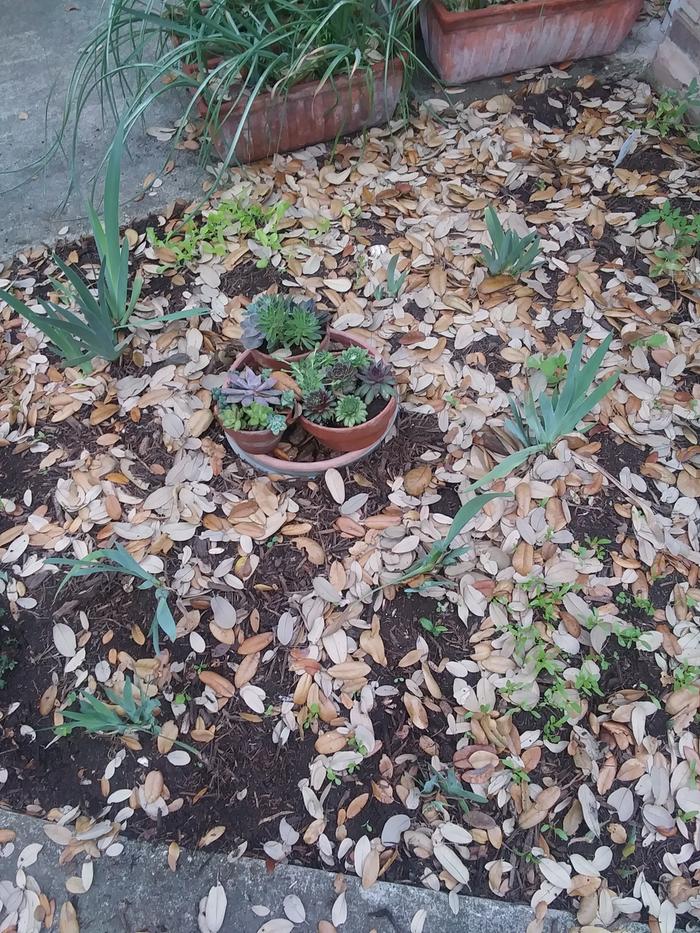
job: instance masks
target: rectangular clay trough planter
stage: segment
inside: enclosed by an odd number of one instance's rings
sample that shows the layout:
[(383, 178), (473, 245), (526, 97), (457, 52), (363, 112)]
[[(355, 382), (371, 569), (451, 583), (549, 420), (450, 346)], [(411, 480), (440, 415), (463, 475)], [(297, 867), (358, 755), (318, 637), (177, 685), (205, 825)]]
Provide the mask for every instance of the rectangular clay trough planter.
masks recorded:
[(611, 54), (628, 34), (641, 9), (643, 0), (533, 0), (489, 6), (484, 9), (450, 13), (440, 0), (423, 0), (420, 13), (422, 33), (428, 56), (444, 82), (453, 85), (567, 60)]
[[(253, 162), (278, 152), (292, 151), (388, 122), (392, 117), (398, 103), (403, 82), (403, 62), (398, 58), (390, 60), (386, 75), (383, 61), (374, 65), (368, 74), (367, 69), (356, 72), (350, 79), (345, 75), (327, 81), (319, 92), (317, 81), (306, 82), (295, 86), (285, 93), (262, 93), (257, 97), (250, 110), (236, 147), (236, 157), (241, 162)], [(244, 108), (242, 102), (226, 111), (221, 109), (221, 126), (214, 139), (215, 150), (222, 157), (226, 154), (235, 136)], [(199, 113), (207, 113), (204, 101), (198, 100)]]

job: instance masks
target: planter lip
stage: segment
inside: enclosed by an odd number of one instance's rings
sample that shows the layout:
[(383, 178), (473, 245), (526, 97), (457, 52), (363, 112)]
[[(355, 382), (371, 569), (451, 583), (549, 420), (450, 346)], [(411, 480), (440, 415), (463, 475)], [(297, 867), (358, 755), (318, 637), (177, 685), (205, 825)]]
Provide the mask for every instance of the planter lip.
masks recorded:
[[(398, 397), (395, 393), (386, 403), (382, 409), (372, 418), (358, 425), (351, 427), (340, 426), (320, 425), (324, 430), (331, 431), (345, 432), (354, 430), (356, 428), (365, 428), (376, 425), (385, 415), (387, 408), (398, 406)], [(299, 422), (307, 432), (309, 423), (315, 426), (316, 422), (311, 422), (302, 414), (299, 418)]]
[(483, 25), (490, 25), (498, 23), (506, 23), (528, 17), (532, 18), (550, 14), (563, 13), (592, 7), (609, 5), (614, 0), (518, 0), (512, 3), (498, 4), (475, 10), (455, 11), (448, 11), (441, 0), (424, 0), (439, 21), (442, 28), (448, 32)]
[[(248, 116), (261, 110), (266, 110), (272, 101), (281, 100), (293, 102), (315, 97), (327, 91), (335, 92), (338, 96), (355, 84), (364, 80), (367, 71), (372, 71), (376, 80), (378, 76), (386, 74), (387, 82), (391, 75), (396, 73), (403, 74), (404, 64), (401, 56), (396, 56), (385, 62), (376, 62), (363, 69), (355, 71), (350, 77), (344, 73), (338, 76), (332, 84), (329, 79), (319, 88), (320, 81), (316, 79), (295, 84), (285, 93), (275, 93), (271, 90), (264, 90), (259, 93), (248, 111)], [(220, 115), (225, 116), (243, 111), (247, 104), (247, 99), (236, 103), (222, 103)]]

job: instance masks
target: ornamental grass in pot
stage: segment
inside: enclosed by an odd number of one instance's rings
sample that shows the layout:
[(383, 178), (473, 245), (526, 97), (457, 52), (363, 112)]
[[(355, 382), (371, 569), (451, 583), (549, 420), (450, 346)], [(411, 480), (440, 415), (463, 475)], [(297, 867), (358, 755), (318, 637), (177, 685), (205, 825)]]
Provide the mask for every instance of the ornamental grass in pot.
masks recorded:
[(328, 312), (318, 309), (312, 300), (297, 301), (286, 295), (261, 295), (245, 309), (242, 327), (242, 342), (245, 348), (251, 351), (258, 366), (289, 371), (293, 363), (301, 361), (311, 352), (319, 348), (324, 349), (329, 345), (328, 329), (329, 317)]
[(396, 382), (392, 368), (363, 348), (352, 346), (338, 353), (321, 350), (316, 351), (297, 363), (292, 364), (292, 375), (299, 388), (302, 410), (299, 424), (326, 447), (334, 451), (347, 452), (368, 448), (382, 437), (394, 416), (397, 404)]
[(71, 80), (61, 130), (74, 139), (73, 159), (77, 164), (79, 129), (88, 102), (96, 94), (130, 130), (164, 95), (180, 97), (183, 113), (171, 142), (174, 150), (186, 137), (188, 125), (203, 116), (200, 156), (203, 165), (210, 164), (213, 144), (224, 163), (216, 181), (230, 164), (308, 145), (391, 120), (399, 101), (407, 114), (411, 72), (422, 66), (414, 51), (419, 0), (168, 0), (110, 0), (94, 33), (82, 50)]
[(212, 391), (218, 418), (225, 432), (245, 451), (255, 454), (269, 453), (276, 447), (284, 431), (295, 420), (296, 398), (293, 390), (281, 388), (278, 380), (270, 370), (264, 369), (259, 374), (249, 367), (239, 371), (229, 370), (224, 387)]

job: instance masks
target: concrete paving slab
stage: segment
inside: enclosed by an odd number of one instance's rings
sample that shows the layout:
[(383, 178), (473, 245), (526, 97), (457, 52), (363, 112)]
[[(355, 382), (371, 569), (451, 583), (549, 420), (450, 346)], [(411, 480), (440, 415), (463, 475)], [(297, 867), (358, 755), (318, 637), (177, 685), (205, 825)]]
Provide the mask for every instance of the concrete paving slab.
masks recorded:
[[(104, 857), (94, 863), (94, 882), (86, 895), (69, 896), (64, 883), (70, 875), (80, 875), (80, 862), (62, 867), (58, 864), (60, 849), (45, 837), (41, 820), (0, 809), (0, 829), (13, 829), (17, 835), (13, 854), (0, 860), (0, 880), (15, 881), (16, 860), (23, 847), (31, 843), (44, 844), (36, 863), (26, 869), (47, 896), (56, 900), (58, 914), (61, 905), (70, 898), (76, 910), (81, 933), (196, 933), (199, 900), (220, 880), (225, 890), (228, 904), (222, 933), (256, 933), (267, 919), (284, 918), (283, 901), (288, 894), (297, 894), (306, 910), (306, 922), (294, 928), (300, 931), (316, 931), (321, 920), (330, 921), (333, 904), (337, 896), (334, 873), (282, 864), (270, 873), (263, 862), (248, 857), (230, 862), (225, 855), (208, 855), (202, 852), (182, 853), (175, 874), (166, 867), (167, 846), (126, 841), (123, 853), (115, 858)], [(524, 933), (533, 916), (529, 907), (460, 895), (458, 914), (452, 912), (446, 895), (418, 887), (379, 882), (365, 891), (357, 878), (344, 876), (348, 916), (339, 933), (409, 933), (412, 918), (420, 908), (426, 911), (425, 933)], [(574, 918), (561, 911), (549, 910), (542, 933), (567, 933), (575, 928)], [(647, 926), (627, 923), (613, 928), (621, 933), (648, 933)], [(268, 917), (259, 917), (250, 909), (256, 904), (270, 908)]]
[[(113, 132), (113, 123), (103, 116), (97, 97), (86, 106), (81, 123), (79, 166), (83, 191), (75, 191), (64, 209), (60, 209), (71, 181), (67, 155), (59, 153), (39, 171), (31, 168), (53, 142), (62, 119), (65, 94), (79, 49), (100, 20), (103, 10), (103, 0), (22, 0), (18, 3), (7, 0), (1, 4), (0, 59), (3, 63), (0, 100), (0, 194), (4, 219), (0, 229), (0, 260), (8, 258), (23, 247), (56, 241), (60, 229), (68, 225), (67, 237), (74, 238), (88, 229), (84, 203), (89, 181), (99, 167)], [(175, 170), (161, 177), (163, 185), (145, 195), (142, 182), (150, 172), (159, 173), (168, 158), (169, 144), (146, 135), (145, 126), (134, 131), (122, 167), (122, 194), (125, 220), (144, 216), (178, 197), (189, 199), (201, 195), (204, 176), (193, 153), (177, 151)], [(148, 117), (148, 125), (170, 125), (182, 112), (174, 96)]]

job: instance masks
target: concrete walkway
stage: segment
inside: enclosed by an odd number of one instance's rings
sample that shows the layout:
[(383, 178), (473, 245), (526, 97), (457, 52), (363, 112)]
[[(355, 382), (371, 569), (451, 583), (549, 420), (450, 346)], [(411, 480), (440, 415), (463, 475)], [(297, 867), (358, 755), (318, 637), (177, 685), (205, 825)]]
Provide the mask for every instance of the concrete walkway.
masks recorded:
[[(58, 212), (71, 183), (67, 156), (59, 152), (42, 170), (27, 168), (37, 161), (54, 140), (62, 118), (65, 94), (79, 50), (101, 18), (103, 0), (22, 0), (18, 2), (4, 1), (0, 15), (0, 60), (4, 64), (0, 81), (0, 192), (4, 220), (0, 228), (0, 262), (26, 246), (54, 242), (64, 227), (66, 237), (73, 238), (86, 230), (84, 192), (75, 192), (64, 211)], [(160, 177), (163, 183), (146, 195), (142, 184), (149, 173), (160, 173), (168, 157), (169, 144), (150, 137), (142, 127), (132, 134), (122, 167), (122, 193), (125, 217), (145, 216), (179, 196), (188, 199), (201, 195), (203, 175), (197, 163), (196, 153), (177, 151), (175, 170)], [(84, 190), (100, 165), (113, 131), (113, 123), (107, 114), (104, 120), (97, 96), (85, 108), (81, 123), (79, 166)], [(146, 118), (146, 125), (170, 125), (182, 113), (174, 98)]]
[[(82, 933), (196, 933), (199, 900), (219, 881), (224, 887), (228, 905), (221, 933), (257, 933), (266, 921), (285, 917), (283, 902), (288, 895), (297, 895), (305, 910), (306, 920), (294, 928), (300, 931), (316, 931), (320, 921), (331, 922), (332, 910), (340, 889), (334, 887), (335, 873), (280, 864), (271, 874), (260, 860), (244, 858), (230, 863), (226, 856), (182, 852), (175, 873), (167, 867), (167, 846), (125, 841), (123, 853), (115, 857), (104, 856), (94, 863), (94, 879), (88, 892), (81, 895), (68, 895), (65, 879), (81, 875), (82, 855), (65, 867), (58, 866), (61, 849), (44, 836), (42, 821), (0, 809), (0, 830), (13, 830), (16, 834), (13, 852), (0, 860), (0, 893), (3, 881), (16, 883), (17, 860), (24, 847), (35, 842), (43, 845), (36, 862), (25, 869), (48, 899), (55, 899), (57, 917), (64, 902), (72, 901)], [(424, 933), (524, 933), (533, 916), (529, 907), (470, 897), (459, 897), (459, 913), (453, 914), (445, 894), (436, 894), (426, 889), (379, 882), (365, 891), (356, 877), (343, 876), (348, 920), (338, 927), (340, 933), (409, 933), (415, 914), (425, 910)], [(576, 927), (573, 918), (562, 911), (549, 910), (541, 933), (567, 933)], [(613, 927), (622, 933), (649, 933), (645, 925), (625, 923)], [(268, 915), (253, 912), (253, 907), (269, 908)]]
[[(70, 183), (67, 157), (60, 153), (39, 171), (26, 168), (36, 162), (55, 137), (62, 118), (64, 97), (79, 49), (101, 17), (104, 0), (23, 0), (14, 3), (4, 0), (0, 23), (0, 59), (3, 63), (0, 100), (0, 191), (4, 217), (0, 232), (0, 263), (29, 245), (52, 244), (61, 235), (73, 239), (87, 230), (83, 194), (75, 192), (65, 209), (59, 212)], [(132, 134), (122, 168), (122, 193), (125, 219), (142, 218), (178, 197), (188, 200), (201, 196), (204, 176), (194, 153), (177, 151), (174, 171), (159, 177), (159, 186), (144, 194), (143, 183), (148, 174), (160, 172), (170, 153), (169, 143), (157, 141), (142, 128)], [(661, 35), (660, 21), (642, 19), (616, 54), (606, 59), (585, 60), (574, 64), (565, 76), (543, 69), (550, 86), (573, 82), (583, 74), (592, 73), (604, 80), (616, 80), (628, 75), (641, 75), (653, 56)], [(82, 184), (86, 187), (100, 164), (114, 127), (109, 119), (105, 123), (97, 97), (86, 106), (81, 121), (79, 159)], [(449, 101), (487, 99), (499, 93), (513, 93), (518, 85), (498, 79), (476, 82), (456, 92), (453, 88), (446, 96)], [(183, 113), (175, 97), (167, 97), (145, 117), (145, 126), (171, 126)], [(419, 77), (415, 93), (420, 99), (435, 98), (440, 92), (424, 78)]]

